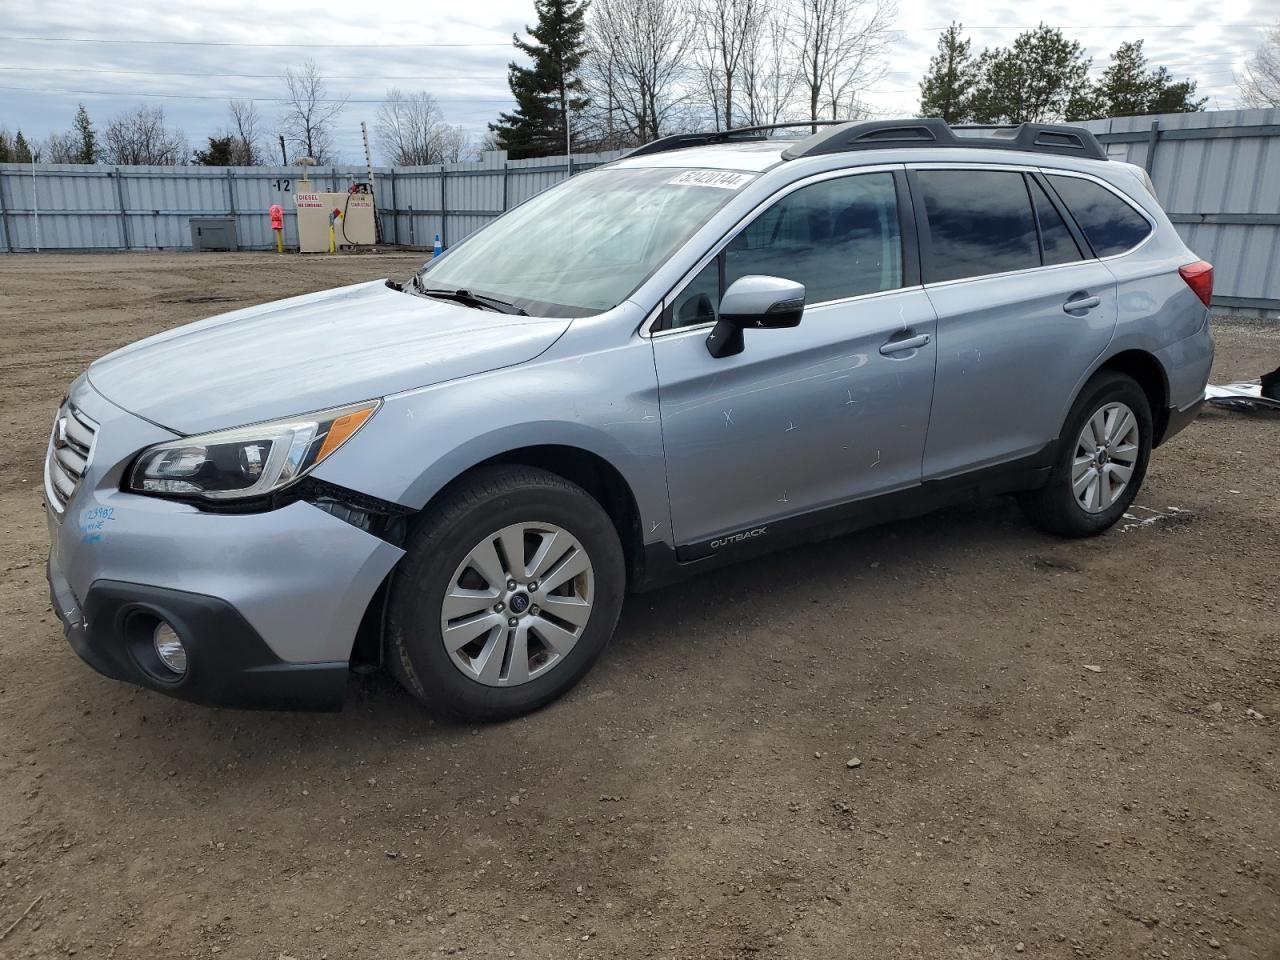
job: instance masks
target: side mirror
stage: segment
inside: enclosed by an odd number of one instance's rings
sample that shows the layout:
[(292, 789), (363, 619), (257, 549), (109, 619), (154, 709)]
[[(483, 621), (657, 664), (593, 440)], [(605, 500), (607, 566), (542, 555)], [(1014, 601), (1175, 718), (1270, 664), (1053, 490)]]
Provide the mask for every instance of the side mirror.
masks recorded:
[(745, 276), (734, 282), (726, 291), (721, 301), (718, 321), (707, 339), (707, 348), (712, 357), (720, 358), (740, 353), (744, 348), (743, 329), (770, 329), (796, 327), (800, 322), (805, 304), (805, 289), (803, 284), (773, 276)]

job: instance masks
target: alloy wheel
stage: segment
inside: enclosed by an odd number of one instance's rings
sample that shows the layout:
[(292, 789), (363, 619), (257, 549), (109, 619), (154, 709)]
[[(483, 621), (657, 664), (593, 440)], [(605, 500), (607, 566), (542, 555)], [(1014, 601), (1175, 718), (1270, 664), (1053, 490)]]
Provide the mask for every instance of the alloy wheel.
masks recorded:
[(1112, 507), (1122, 496), (1136, 467), (1140, 449), (1139, 422), (1131, 408), (1123, 402), (1111, 402), (1099, 408), (1085, 423), (1078, 437), (1072, 465), (1072, 483), (1073, 493), (1079, 506), (1088, 513), (1100, 513)]
[(582, 544), (565, 529), (550, 523), (527, 522), (510, 525), (484, 538), (470, 550), (454, 572), (442, 604), (441, 627), (443, 642), (452, 662), (468, 677), (488, 686), (516, 686), (536, 679), (563, 661), (581, 637), (590, 617), (594, 595), (594, 576), (591, 560)]

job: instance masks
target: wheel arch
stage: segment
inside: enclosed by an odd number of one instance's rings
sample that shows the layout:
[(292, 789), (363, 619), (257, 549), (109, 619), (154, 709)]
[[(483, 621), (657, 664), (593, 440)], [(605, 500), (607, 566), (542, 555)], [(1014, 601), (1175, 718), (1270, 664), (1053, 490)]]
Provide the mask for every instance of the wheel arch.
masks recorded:
[(628, 581), (632, 580), (642, 556), (641, 514), (636, 497), (625, 477), (612, 463), (598, 453), (579, 447), (564, 444), (548, 443), (515, 448), (493, 456), (476, 464), (459, 475), (445, 489), (465, 480), (475, 470), (497, 464), (509, 464), (535, 467), (557, 475), (581, 487), (599, 503), (609, 516), (618, 534), (626, 558)]
[(1158, 446), (1162, 441), (1169, 422), (1170, 389), (1168, 376), (1163, 366), (1155, 355), (1145, 350), (1135, 348), (1121, 351), (1112, 355), (1098, 365), (1082, 383), (1076, 392), (1076, 396), (1097, 373), (1106, 370), (1121, 373), (1135, 380), (1146, 395), (1151, 411), (1153, 426), (1152, 447)]
[[(618, 534), (625, 558), (628, 585), (644, 581), (645, 550), (640, 507), (634, 491), (620, 470), (600, 453), (568, 443), (544, 443), (511, 448), (470, 463), (439, 487), (412, 516), (419, 516), (448, 492), (479, 470), (497, 464), (522, 465), (546, 470), (580, 486), (599, 503), (609, 516)], [(370, 600), (358, 631), (353, 652), (353, 663), (380, 663), (382, 652), (383, 617), (388, 587), (396, 572), (393, 568)]]

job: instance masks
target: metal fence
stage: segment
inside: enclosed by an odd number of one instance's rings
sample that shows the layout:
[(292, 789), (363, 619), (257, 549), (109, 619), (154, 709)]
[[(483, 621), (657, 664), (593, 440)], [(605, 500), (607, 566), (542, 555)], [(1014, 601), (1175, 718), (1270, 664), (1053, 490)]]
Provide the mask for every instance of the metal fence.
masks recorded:
[[(276, 202), (285, 210), (285, 243), (298, 244), (293, 196), (305, 174), (318, 192), (345, 192), (352, 183), (368, 181), (368, 169), (362, 166), (296, 167), (115, 166), (60, 164), (0, 164), (0, 252), (64, 250), (150, 250), (191, 248), (189, 222), (192, 217), (233, 216), (240, 249), (275, 249), (267, 211)], [(617, 153), (585, 155), (508, 161), (497, 152), (477, 162), (415, 167), (375, 168), (373, 185), (386, 244), (430, 247), (437, 233), (445, 245), (458, 241), (504, 211), (576, 172), (598, 166), (621, 155)]]
[[(1115, 158), (1141, 164), (1150, 172), (1164, 207), (1191, 248), (1215, 265), (1215, 306), (1236, 311), (1280, 316), (1280, 109), (1213, 112), (1099, 120), (1087, 123)], [(35, 250), (152, 250), (190, 247), (190, 216), (234, 216), (241, 248), (273, 249), (267, 211), (273, 202), (285, 208), (285, 243), (297, 245), (292, 196), (303, 169), (282, 167), (130, 167), (0, 164), (0, 252)], [(375, 169), (373, 181), (386, 244), (429, 247), (438, 233), (446, 246), (465, 237), (496, 215), (574, 173), (610, 161), (617, 153), (511, 161), (496, 152), (475, 163)], [(312, 168), (310, 176), (315, 191), (340, 191), (368, 176), (363, 166)]]

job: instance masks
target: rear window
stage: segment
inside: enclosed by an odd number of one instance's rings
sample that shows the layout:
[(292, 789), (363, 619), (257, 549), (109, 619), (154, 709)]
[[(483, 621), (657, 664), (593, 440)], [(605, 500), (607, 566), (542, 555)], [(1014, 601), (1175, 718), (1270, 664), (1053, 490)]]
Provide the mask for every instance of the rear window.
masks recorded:
[(1110, 191), (1095, 182), (1077, 177), (1050, 175), (1049, 180), (1077, 222), (1096, 255), (1102, 257), (1123, 253), (1141, 243), (1152, 231), (1151, 223), (1127, 203)]
[(1036, 223), (1021, 172), (964, 170), (920, 171), (916, 176), (922, 189), (930, 236), (927, 259), (927, 282), (935, 282), (987, 275), (1038, 267), (1041, 263)]

